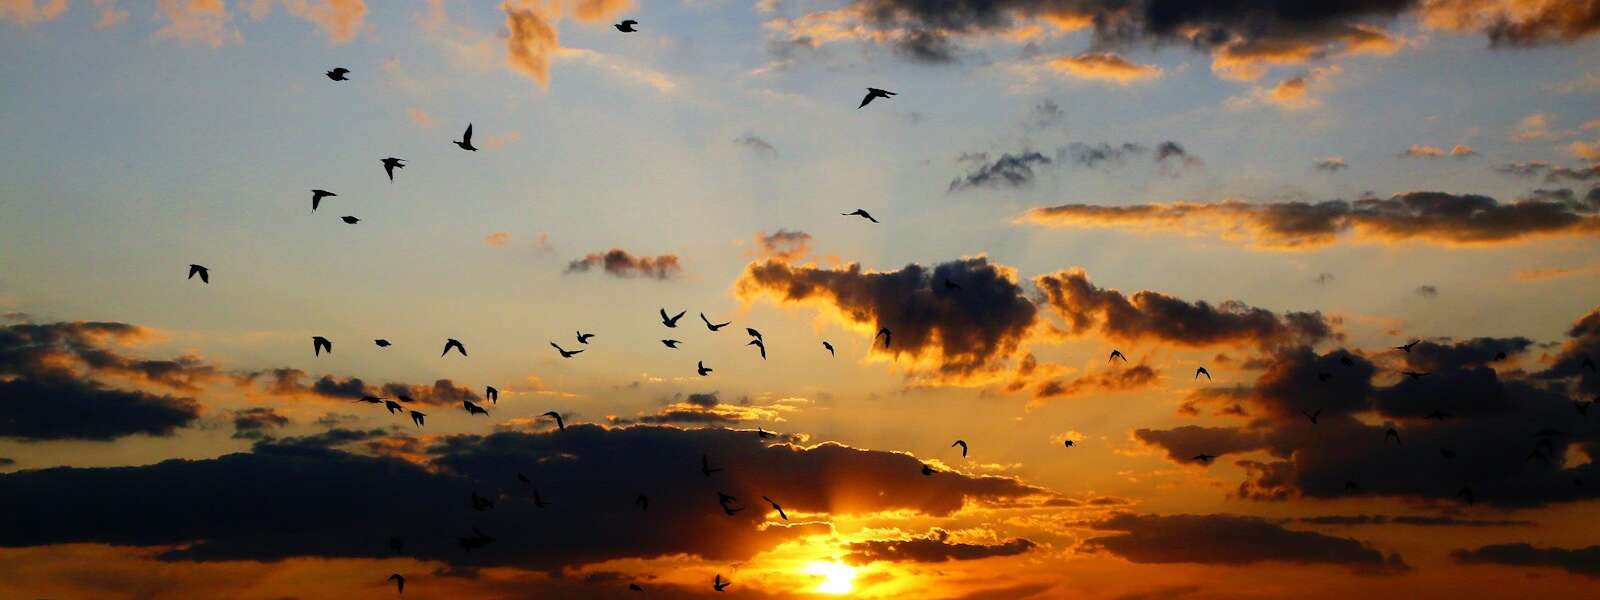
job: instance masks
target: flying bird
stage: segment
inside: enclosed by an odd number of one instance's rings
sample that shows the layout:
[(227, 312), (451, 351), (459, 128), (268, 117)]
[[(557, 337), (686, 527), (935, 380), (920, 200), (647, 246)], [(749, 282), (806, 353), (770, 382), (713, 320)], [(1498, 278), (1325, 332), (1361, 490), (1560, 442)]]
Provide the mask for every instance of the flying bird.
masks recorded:
[(427, 414), (412, 409), (409, 413), (413, 421), (419, 428), (424, 425), (424, 420)]
[(635, 20), (631, 19), (627, 19), (613, 25), (618, 31), (626, 33), (632, 33), (638, 30), (634, 27), (639, 23)]
[(772, 433), (766, 431), (762, 428), (758, 426), (758, 438), (765, 439), (774, 437)]
[(1405, 371), (1400, 374), (1409, 377), (1414, 380), (1419, 379), (1429, 374), (1430, 373), (1424, 372)]
[(458, 538), (461, 545), (465, 551), (469, 552), (474, 548), (481, 548), (496, 540), (475, 528), (472, 528), (473, 533), (472, 537)]
[(847, 213), (841, 213), (841, 216), (859, 216), (874, 223), (880, 223), (867, 212), (863, 209), (856, 209), (855, 211)]
[(764, 344), (761, 339), (753, 339), (746, 345), (752, 345), (757, 346), (760, 351), (760, 355), (764, 361), (766, 358), (766, 354)]
[(192, 279), (197, 275), (199, 275), (203, 283), (208, 284), (209, 282), (209, 268), (196, 264), (190, 264), (187, 279)]
[(858, 107), (858, 109), (863, 108), (877, 98), (883, 98), (888, 99), (898, 93), (876, 88), (869, 87), (867, 93)]
[(338, 67), (324, 73), (330, 80), (337, 81), (347, 81), (347, 75), (351, 72), (348, 68)]
[(822, 344), (825, 349), (830, 353), (830, 356), (835, 356), (835, 350), (833, 346), (827, 341), (823, 341)]
[(556, 422), (560, 431), (564, 431), (564, 421), (558, 412), (552, 410), (542, 414), (541, 416), (548, 416), (553, 418)]
[(737, 498), (719, 491), (717, 492), (719, 504), (727, 516), (735, 516), (737, 512), (744, 510), (744, 507), (738, 507), (730, 506), (731, 502), (737, 501)]
[(485, 511), (494, 508), (494, 502), (492, 499), (483, 497), (477, 494), (474, 489), (471, 493), (471, 506), (476, 511)]
[(493, 403), (497, 404), (498, 394), (499, 396), (499, 390), (493, 386), (486, 386), (485, 396)]
[(1590, 408), (1594, 403), (1594, 401), (1581, 402), (1575, 401), (1573, 403), (1576, 411), (1581, 416), (1587, 417)]
[(314, 352), (318, 357), (322, 351), (332, 352), (332, 342), (326, 338), (321, 336), (313, 336)]
[(731, 581), (724, 582), (719, 573), (715, 577), (713, 587), (716, 592), (722, 592), (723, 590), (731, 585)]
[(747, 334), (757, 339), (763, 339), (762, 333), (755, 329), (750, 327), (746, 327)]
[(327, 197), (336, 197), (337, 194), (324, 190), (318, 189), (312, 189), (312, 208), (314, 213), (318, 209), (321, 201)]
[(1586, 368), (1592, 371), (1596, 371), (1597, 367), (1595, 361), (1590, 358), (1586, 357), (1582, 359), (1580, 365), (1580, 369)]
[(709, 477), (714, 473), (722, 471), (722, 468), (713, 468), (710, 464), (708, 455), (704, 454), (702, 456), (702, 462), (701, 471), (705, 477)]
[(1415, 340), (1403, 345), (1394, 347), (1393, 349), (1402, 350), (1407, 353), (1411, 352), (1412, 348), (1420, 342), (1420, 340)]
[(675, 339), (664, 339), (659, 341), (669, 348), (676, 349), (681, 342)]
[(958, 291), (962, 289), (960, 285), (954, 282), (947, 278), (943, 279), (943, 285), (944, 289), (949, 290), (956, 290)]
[(1340, 363), (1345, 366), (1354, 366), (1354, 359), (1349, 355), (1347, 354), (1340, 357)]
[(1195, 456), (1192, 459), (1203, 464), (1208, 464), (1216, 458), (1216, 456), (1203, 453)]
[(1474, 501), (1474, 495), (1470, 487), (1464, 487), (1459, 491), (1457, 492), (1456, 496), (1463, 498), (1468, 505), (1472, 505)]
[(1108, 362), (1114, 360), (1120, 359), (1124, 362), (1128, 362), (1125, 356), (1119, 349), (1113, 349), (1109, 355)]
[(473, 127), (470, 122), (463, 135), (462, 140), (454, 141), (452, 142), (463, 150), (472, 151), (477, 151), (478, 149), (472, 145), (472, 139)]
[(891, 343), (892, 333), (888, 327), (882, 327), (875, 335), (875, 339), (881, 336), (884, 341), (884, 347), (888, 348)]
[(354, 216), (347, 216), (349, 215), (340, 217), (340, 218), (344, 223), (349, 224), (358, 224), (360, 221), (360, 219)]
[(1075, 442), (1071, 439), (1067, 439), (1063, 441), (1064, 446), (1069, 448), (1075, 446)]
[(715, 332), (726, 326), (730, 325), (732, 321), (718, 324), (714, 324), (702, 313), (698, 314), (702, 320), (710, 331)]
[(1395, 428), (1391, 427), (1386, 430), (1385, 435), (1385, 444), (1391, 437), (1396, 442), (1397, 446), (1403, 445), (1398, 432)]
[(629, 590), (638, 592), (642, 592), (644, 591), (642, 587), (635, 583), (631, 583), (627, 586)]
[(1317, 376), (1320, 382), (1326, 382), (1332, 377), (1332, 373), (1328, 372), (1319, 372)]
[(713, 369), (704, 366), (703, 361), (697, 361), (697, 371), (699, 375), (703, 377), (708, 375), (709, 373), (713, 372)]
[(373, 404), (382, 404), (384, 401), (384, 399), (376, 396), (367, 395), (360, 398), (355, 401)]
[(534, 504), (537, 508), (542, 509), (547, 507), (548, 505), (542, 498), (537, 488), (533, 489)]
[(686, 314), (686, 311), (680, 312), (675, 316), (669, 317), (663, 308), (659, 310), (663, 326), (676, 329), (678, 320)]
[(445, 344), (441, 357), (447, 355), (451, 348), (455, 348), (463, 357), (467, 357), (467, 352), (462, 343), (456, 339), (450, 338)]
[(1500, 351), (1495, 354), (1494, 359), (1496, 361), (1500, 361), (1504, 360), (1508, 357), (1506, 352)]
[(404, 159), (389, 157), (381, 160), (385, 170), (391, 182), (394, 180), (394, 171), (405, 167)]
[(562, 358), (571, 358), (577, 354), (584, 352), (586, 350), (578, 349), (580, 350), (567, 351), (553, 341), (549, 344), (558, 350)]
[(580, 331), (576, 331), (576, 338), (579, 344), (588, 344), (588, 340), (597, 334), (586, 334)]
[(925, 476), (930, 476), (934, 475), (936, 471), (928, 465), (924, 464), (921, 468), (921, 473)]
[(392, 536), (389, 541), (389, 545), (395, 554), (403, 554), (404, 544), (403, 540)]
[(641, 508), (641, 511), (647, 511), (648, 509), (649, 500), (647, 496), (641, 494), (636, 497), (635, 503)]
[(1447, 459), (1453, 459), (1457, 456), (1456, 452), (1447, 448), (1440, 448), (1439, 450), (1442, 458)]
[(397, 593), (403, 594), (406, 578), (398, 573), (389, 575), (388, 580), (395, 582), (397, 587)]
[(1197, 367), (1194, 378), (1196, 380), (1202, 375), (1207, 377), (1208, 381), (1212, 380), (1211, 374), (1209, 372), (1205, 367)]
[(960, 446), (962, 450), (962, 454), (963, 458), (967, 457), (968, 451), (968, 444), (963, 440), (957, 440), (953, 443), (952, 443), (950, 447)]
[(463, 407), (470, 415), (479, 414), (488, 415), (488, 411), (480, 406), (468, 400), (463, 400)]
[(381, 339), (375, 339), (374, 342), (375, 345), (380, 348), (389, 348), (392, 344), (386, 339), (379, 338)]
[(391, 400), (384, 400), (384, 405), (390, 414), (394, 414), (406, 411), (398, 402)]
[(1313, 425), (1317, 424), (1321, 413), (1322, 413), (1322, 409), (1318, 408), (1316, 411), (1307, 413), (1307, 412), (1302, 411), (1304, 415), (1308, 418)]
[(519, 472), (515, 475), (519, 482), (526, 484), (531, 484), (531, 480), (524, 474)]
[(1347, 491), (1353, 491), (1359, 489), (1358, 483), (1354, 481), (1346, 481), (1343, 488)]
[(786, 514), (780, 505), (776, 502), (766, 496), (761, 497), (770, 504), (779, 514), (782, 519), (786, 521), (788, 520)]

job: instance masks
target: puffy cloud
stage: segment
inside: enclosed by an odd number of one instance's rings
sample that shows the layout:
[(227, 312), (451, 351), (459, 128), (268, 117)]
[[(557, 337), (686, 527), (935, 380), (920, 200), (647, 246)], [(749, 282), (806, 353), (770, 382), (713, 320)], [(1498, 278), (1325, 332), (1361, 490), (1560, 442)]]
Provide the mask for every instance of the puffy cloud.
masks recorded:
[(1361, 574), (1391, 574), (1409, 571), (1408, 567), (1398, 554), (1385, 555), (1366, 543), (1353, 539), (1288, 529), (1262, 518), (1222, 514), (1200, 515), (1141, 515), (1122, 513), (1092, 525), (1094, 529), (1119, 533), (1089, 539), (1084, 544), (1088, 549), (1108, 552), (1135, 563), (1146, 564), (1184, 563), (1242, 565), (1271, 561), (1298, 564), (1341, 564)]
[(1347, 169), (1348, 165), (1343, 156), (1330, 156), (1319, 160), (1314, 164), (1314, 168), (1332, 173)]
[(443, 406), (458, 405), (464, 400), (481, 401), (478, 394), (447, 379), (436, 380), (432, 385), (421, 385), (389, 382), (379, 386), (370, 384), (359, 378), (324, 375), (308, 384), (304, 382), (308, 374), (298, 369), (288, 368), (277, 368), (241, 374), (234, 379), (238, 385), (248, 387), (259, 385), (259, 389), (270, 395), (287, 398), (314, 397), (332, 400), (355, 400), (367, 396), (395, 398), (403, 394), (418, 403)]
[(760, 232), (755, 237), (755, 241), (759, 249), (760, 256), (788, 262), (795, 262), (809, 253), (812, 240), (812, 236), (804, 232), (781, 229), (771, 234)]
[(1573, 155), (1579, 159), (1591, 161), (1600, 161), (1600, 143), (1592, 143), (1580, 141), (1574, 141), (1567, 147)]
[(341, 44), (351, 41), (359, 32), (363, 25), (367, 10), (364, 0), (284, 0), (284, 6), (290, 14), (315, 24), (322, 28), (334, 43)]
[(634, 255), (620, 248), (613, 248), (607, 251), (591, 253), (581, 259), (570, 261), (566, 269), (566, 273), (578, 273), (587, 272), (597, 267), (610, 275), (623, 278), (642, 277), (666, 280), (677, 276), (682, 270), (678, 257), (670, 254), (655, 256)]
[(1052, 162), (1051, 158), (1035, 151), (1025, 151), (1015, 155), (1007, 153), (1002, 155), (993, 162), (980, 164), (967, 175), (953, 179), (949, 185), (948, 191), (953, 192), (965, 189), (986, 188), (996, 189), (1025, 187), (1031, 185), (1035, 177), (1033, 165), (1048, 165)]
[[(1592, 363), (1600, 363), (1600, 307), (1596, 307), (1575, 322), (1568, 332), (1568, 338), (1553, 359), (1549, 368), (1537, 375), (1540, 378), (1558, 380), (1577, 379), (1577, 390), (1586, 394), (1600, 394), (1600, 375)], [(1586, 360), (1592, 364), (1586, 367)]]
[(1040, 384), (1036, 390), (1034, 397), (1041, 400), (1059, 397), (1066, 397), (1091, 392), (1118, 392), (1142, 388), (1153, 384), (1157, 379), (1157, 374), (1153, 369), (1145, 365), (1139, 365), (1128, 368), (1101, 372), (1093, 375), (1082, 376), (1069, 382), (1054, 380)]
[(1420, 3), (1420, 19), (1426, 27), (1452, 31), (1479, 31), (1487, 34), (1493, 46), (1529, 46), (1552, 43), (1570, 43), (1600, 31), (1600, 5), (1588, 1), (1540, 0), (1425, 0)]
[(1159, 78), (1163, 69), (1154, 65), (1147, 65), (1130, 62), (1114, 52), (1086, 52), (1073, 56), (1064, 56), (1050, 60), (1047, 64), (1053, 71), (1079, 78), (1125, 84)]
[(551, 18), (547, 18), (535, 4), (526, 0), (513, 1), (508, 0), (500, 5), (506, 14), (505, 25), (508, 33), (506, 37), (507, 61), (512, 69), (533, 79), (543, 87), (549, 84), (549, 68), (552, 56), (559, 47), (556, 29)]
[(643, 415), (634, 419), (618, 418), (609, 418), (610, 423), (619, 424), (636, 422), (650, 424), (717, 425), (731, 425), (751, 421), (781, 421), (783, 414), (798, 411), (798, 405), (806, 403), (804, 399), (787, 398), (763, 405), (752, 405), (746, 400), (736, 405), (722, 403), (717, 392), (689, 394), (686, 398), (663, 407), (652, 414)]
[(22, 0), (0, 0), (0, 21), (10, 20), (22, 26), (26, 26), (51, 21), (60, 16), (68, 7), (68, 0)]
[(232, 420), (235, 431), (233, 437), (239, 439), (261, 439), (267, 435), (267, 430), (284, 427), (289, 424), (289, 419), (277, 413), (272, 407), (257, 407), (233, 412)]
[(1108, 143), (1088, 144), (1074, 142), (1067, 147), (1066, 155), (1076, 164), (1092, 168), (1103, 163), (1110, 164), (1121, 164), (1126, 156), (1133, 155), (1141, 155), (1148, 151), (1146, 147), (1136, 143), (1129, 142), (1114, 146)]
[(1429, 527), (1534, 527), (1539, 524), (1533, 521), (1494, 519), (1469, 519), (1447, 516), (1400, 515), (1396, 516), (1384, 515), (1361, 514), (1359, 515), (1330, 515), (1295, 518), (1296, 522), (1317, 525), (1361, 526), (1390, 524)]
[(410, 107), (408, 110), (408, 115), (414, 124), (419, 127), (426, 129), (434, 127), (436, 124), (432, 117), (425, 111), (416, 107)]
[(1399, 155), (1407, 157), (1430, 158), (1441, 158), (1447, 156), (1457, 158), (1466, 158), (1478, 155), (1476, 151), (1469, 146), (1458, 144), (1451, 147), (1448, 151), (1436, 146), (1413, 144)]
[(934, 563), (1019, 555), (1035, 548), (1037, 544), (1025, 538), (1016, 538), (995, 544), (981, 544), (952, 542), (949, 532), (936, 528), (931, 530), (924, 536), (915, 536), (906, 538), (862, 541), (848, 544), (845, 549), (849, 552), (843, 560), (855, 564), (863, 564), (880, 561)]
[(242, 41), (240, 33), (231, 23), (232, 17), (223, 0), (159, 0), (157, 4), (158, 12), (167, 22), (156, 33), (157, 37), (175, 39), (183, 43), (202, 43), (217, 49), (227, 43), (238, 43)]
[(509, 241), (512, 235), (508, 232), (498, 231), (486, 235), (484, 239), (484, 243), (492, 247), (504, 247)]
[(1509, 543), (1484, 546), (1474, 549), (1463, 549), (1452, 552), (1451, 556), (1455, 561), (1466, 564), (1491, 564), (1513, 566), (1530, 566), (1558, 568), (1567, 572), (1594, 578), (1600, 578), (1600, 545), (1574, 549), (1558, 548), (1539, 548), (1526, 543)]

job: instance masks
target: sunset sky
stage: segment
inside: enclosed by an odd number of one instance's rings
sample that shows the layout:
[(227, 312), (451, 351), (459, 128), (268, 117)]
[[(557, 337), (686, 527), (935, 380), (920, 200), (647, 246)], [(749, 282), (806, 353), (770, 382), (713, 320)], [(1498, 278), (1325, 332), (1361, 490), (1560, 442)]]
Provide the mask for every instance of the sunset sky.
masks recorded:
[[(1600, 574), (1600, 371), (1600, 0), (827, 0), (427, 0), (0, 0), (0, 315), (0, 598), (373, 598), (397, 593), (390, 574), (405, 576), (404, 597), (1094, 599), (1594, 597)], [(868, 86), (896, 92), (858, 109)], [(476, 153), (453, 146), (470, 122)], [(404, 402), (397, 415), (364, 396)], [(406, 160), (389, 180), (382, 158)]]

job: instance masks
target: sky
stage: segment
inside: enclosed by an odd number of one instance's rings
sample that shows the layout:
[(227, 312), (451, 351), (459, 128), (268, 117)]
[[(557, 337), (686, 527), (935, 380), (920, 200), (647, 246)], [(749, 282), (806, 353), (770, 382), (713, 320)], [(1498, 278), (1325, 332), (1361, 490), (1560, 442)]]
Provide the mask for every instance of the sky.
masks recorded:
[[(1051, 0), (638, 1), (0, 0), (0, 255), (0, 595), (33, 598), (347, 598), (398, 594), (409, 597), (1106, 599), (1588, 597), (1600, 582), (1600, 409), (1600, 112), (1600, 3), (1588, 0), (1167, 1)], [(869, 87), (896, 93), (861, 105)], [(470, 123), (474, 152), (455, 146)]]

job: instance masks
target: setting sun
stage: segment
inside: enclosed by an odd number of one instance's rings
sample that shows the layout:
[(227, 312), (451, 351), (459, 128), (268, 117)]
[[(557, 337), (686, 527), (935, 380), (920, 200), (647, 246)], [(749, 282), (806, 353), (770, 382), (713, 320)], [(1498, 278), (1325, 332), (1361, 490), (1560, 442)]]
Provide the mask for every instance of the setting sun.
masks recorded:
[(822, 581), (816, 587), (815, 592), (826, 594), (845, 594), (853, 591), (853, 583), (856, 576), (856, 568), (839, 563), (827, 562), (813, 562), (808, 565), (806, 573), (821, 577)]

